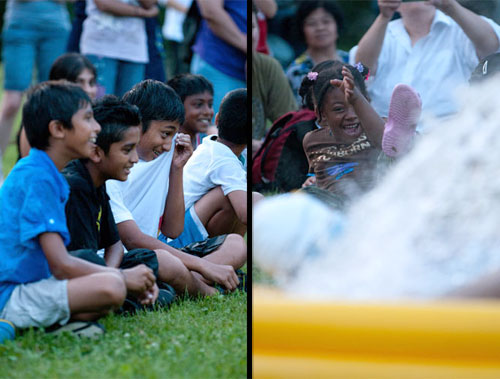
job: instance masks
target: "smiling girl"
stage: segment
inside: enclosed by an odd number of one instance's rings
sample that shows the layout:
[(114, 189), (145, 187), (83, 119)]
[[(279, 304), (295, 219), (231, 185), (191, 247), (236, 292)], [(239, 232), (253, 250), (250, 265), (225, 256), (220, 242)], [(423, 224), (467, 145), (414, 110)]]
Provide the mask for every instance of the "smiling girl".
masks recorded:
[(318, 123), (326, 127), (309, 132), (304, 138), (303, 145), (310, 167), (310, 172), (315, 173), (317, 186), (335, 194), (348, 201), (373, 187), (378, 176), (377, 166), (381, 156), (397, 157), (408, 150), (421, 111), (421, 102), (417, 93), (407, 85), (396, 85), (391, 102), (391, 109), (387, 123), (379, 116), (370, 104), (363, 77), (359, 70), (363, 71), (362, 67), (357, 68), (340, 62), (333, 62), (330, 68), (318, 72), (312, 71), (303, 79), (313, 82), (312, 92)]

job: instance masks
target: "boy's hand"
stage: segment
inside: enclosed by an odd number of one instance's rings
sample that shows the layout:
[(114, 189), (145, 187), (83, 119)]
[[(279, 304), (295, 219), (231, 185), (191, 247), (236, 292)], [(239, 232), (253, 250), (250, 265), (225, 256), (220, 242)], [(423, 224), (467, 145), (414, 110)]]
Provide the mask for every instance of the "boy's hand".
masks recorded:
[(237, 288), (239, 281), (237, 276), (233, 267), (229, 265), (223, 265), (217, 264), (204, 260), (204, 265), (202, 269), (203, 272), (199, 272), (208, 280), (217, 283), (224, 286), (227, 289), (231, 291)]
[(193, 154), (193, 150), (190, 137), (188, 134), (178, 133), (175, 142), (175, 147), (173, 158), (172, 165), (177, 168), (183, 168), (187, 161), (191, 156)]
[(140, 303), (142, 305), (151, 305), (155, 303), (158, 297), (159, 293), (159, 289), (156, 283), (155, 283), (151, 289), (147, 290), (137, 297), (137, 299)]
[(155, 284), (156, 279), (154, 275), (152, 270), (144, 264), (141, 264), (132, 268), (122, 270), (125, 280), (127, 291), (134, 295), (139, 296), (145, 292), (151, 289)]
[(343, 80), (336, 79), (330, 80), (330, 84), (338, 88), (344, 92), (346, 101), (351, 104), (354, 104), (358, 98), (362, 95), (359, 90), (355, 85), (353, 76), (350, 70), (344, 65), (342, 69)]

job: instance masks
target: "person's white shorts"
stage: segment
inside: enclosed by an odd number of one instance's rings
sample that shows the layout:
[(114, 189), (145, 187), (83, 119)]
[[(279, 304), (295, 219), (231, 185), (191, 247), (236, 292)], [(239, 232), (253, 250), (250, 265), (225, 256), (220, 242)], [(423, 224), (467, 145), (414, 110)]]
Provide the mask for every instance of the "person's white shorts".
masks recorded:
[(0, 317), (10, 321), (18, 328), (39, 327), (45, 327), (53, 325), (57, 322), (62, 325), (66, 324), (70, 317), (67, 288), (67, 280), (58, 280), (54, 276), (35, 282), (17, 285), (6, 304), (0, 313)]

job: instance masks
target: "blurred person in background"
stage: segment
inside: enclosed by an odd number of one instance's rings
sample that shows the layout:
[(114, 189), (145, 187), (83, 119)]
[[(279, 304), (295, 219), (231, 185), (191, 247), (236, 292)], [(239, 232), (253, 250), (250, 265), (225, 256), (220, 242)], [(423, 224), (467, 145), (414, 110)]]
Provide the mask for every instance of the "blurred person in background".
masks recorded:
[(215, 115), (218, 111), (218, 108), (225, 94), (234, 89), (246, 87), (245, 76), (245, 70), (247, 50), (247, 1), (235, 0), (196, 0), (203, 20), (198, 31), (193, 49), (194, 54), (191, 62), (190, 73), (202, 75), (210, 80), (214, 87), (214, 97), (213, 101)]
[[(64, 1), (31, 1), (7, 0), (2, 35), (2, 59), (4, 66), (4, 92), (0, 108), (0, 157), (1, 159), (9, 142), (13, 123), (21, 105), (23, 93), (32, 83), (33, 67), (37, 68), (37, 82), (48, 80), (50, 67), (57, 57), (65, 52), (68, 37), (70, 29), (70, 22), (68, 12)], [(0, 184), (3, 176), (0, 164)]]
[(83, 24), (82, 34), (80, 40), (80, 50), (96, 67), (98, 75), (98, 83), (105, 88), (105, 93), (121, 96), (134, 85), (144, 79), (146, 66), (149, 60), (147, 36), (144, 18), (156, 17), (158, 13), (157, 0), (86, 0), (86, 12), (87, 16)]
[(307, 45), (306, 51), (296, 58), (285, 71), (297, 103), (301, 104), (301, 98), (298, 93), (303, 77), (317, 64), (327, 60), (339, 60), (347, 63), (349, 59), (349, 54), (343, 50), (337, 49), (337, 42), (340, 34), (343, 28), (344, 20), (343, 13), (335, 1), (315, 0), (299, 2), (296, 15), (296, 22), (297, 32)]
[(297, 105), (294, 97), (282, 68), (278, 61), (272, 57), (257, 51), (260, 38), (258, 19), (258, 10), (253, 2), (252, 7), (252, 47), (253, 51), (252, 56), (252, 155), (259, 149), (267, 131), (266, 122), (272, 123), (281, 116), (290, 111), (297, 109)]
[[(418, 91), (422, 99), (423, 111), (438, 117), (445, 117), (458, 112), (458, 106), (454, 97), (455, 90), (462, 84), (466, 84), (471, 74), (481, 59), (499, 50), (500, 28), (495, 22), (485, 17), (480, 16), (465, 8), (455, 0), (432, 0), (425, 2), (403, 2), (399, 0), (378, 0), (380, 13), (360, 41), (355, 53), (355, 60), (370, 68), (370, 78), (367, 83), (368, 92), (372, 100), (373, 107), (383, 117), (387, 116), (391, 94), (395, 84), (402, 83), (410, 85)], [(399, 12), (401, 19), (391, 21), (395, 12)], [(422, 124), (416, 129), (422, 131)]]

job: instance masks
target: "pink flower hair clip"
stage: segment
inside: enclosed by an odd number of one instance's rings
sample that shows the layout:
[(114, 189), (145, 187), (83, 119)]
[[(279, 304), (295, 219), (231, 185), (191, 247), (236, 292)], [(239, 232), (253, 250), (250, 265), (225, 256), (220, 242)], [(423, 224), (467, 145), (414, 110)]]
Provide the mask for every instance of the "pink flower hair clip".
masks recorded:
[(364, 73), (366, 69), (366, 74), (364, 75), (364, 79), (367, 80), (368, 80), (370, 73), (369, 69), (365, 68), (361, 62), (359, 62), (354, 65), (354, 66), (363, 76), (363, 71)]
[(315, 81), (316, 80), (318, 76), (318, 72), (314, 72), (312, 71), (307, 74), (307, 78), (311, 81)]

